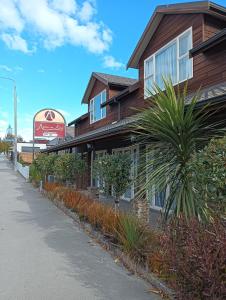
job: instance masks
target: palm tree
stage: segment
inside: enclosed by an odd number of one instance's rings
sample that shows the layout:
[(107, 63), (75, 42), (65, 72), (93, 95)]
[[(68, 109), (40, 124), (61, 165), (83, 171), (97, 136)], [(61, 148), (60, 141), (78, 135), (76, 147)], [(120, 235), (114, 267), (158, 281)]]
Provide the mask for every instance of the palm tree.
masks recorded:
[(188, 164), (192, 154), (203, 147), (210, 139), (220, 134), (219, 127), (220, 123), (211, 123), (209, 119), (215, 112), (207, 107), (197, 109), (197, 102), (199, 98), (199, 92), (188, 100), (186, 86), (182, 92), (174, 89), (171, 80), (164, 80), (164, 91), (155, 85), (148, 99), (149, 106), (138, 114), (138, 120), (133, 127), (138, 136), (138, 141), (145, 146), (144, 156), (138, 183), (139, 197), (143, 197), (147, 190), (152, 189), (153, 193), (165, 191), (166, 187), (169, 192), (165, 201), (164, 212), (165, 220), (172, 213), (177, 216), (183, 214), (188, 218), (195, 216), (202, 220), (209, 217), (207, 204), (202, 199), (198, 200), (195, 196), (196, 191), (191, 184), (191, 175), (189, 171)]

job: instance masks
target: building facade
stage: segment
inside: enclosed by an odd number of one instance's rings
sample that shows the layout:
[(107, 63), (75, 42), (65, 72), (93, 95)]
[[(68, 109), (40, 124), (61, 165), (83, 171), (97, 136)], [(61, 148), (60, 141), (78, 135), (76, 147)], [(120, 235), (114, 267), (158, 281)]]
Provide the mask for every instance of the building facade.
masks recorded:
[[(68, 124), (74, 128), (75, 138), (69, 141), (52, 147), (45, 152), (52, 153), (72, 152), (81, 153), (89, 166), (86, 178), (83, 183), (83, 187), (98, 186), (98, 181), (93, 178), (92, 169), (93, 161), (107, 153), (126, 152), (131, 155), (131, 175), (136, 173), (139, 157), (139, 146), (135, 142), (134, 136), (129, 126), (133, 121), (138, 109), (146, 108), (147, 90), (152, 90), (153, 82), (163, 88), (163, 77), (171, 77), (173, 84), (182, 89), (187, 82), (189, 95), (191, 95), (200, 89), (199, 106), (203, 105), (208, 102), (216, 106), (219, 111), (219, 118), (225, 118), (226, 90), (226, 8), (207, 1), (160, 6), (156, 8), (135, 49), (126, 67), (137, 69), (139, 74), (137, 79), (126, 78), (113, 75), (93, 72), (89, 81), (82, 100), (87, 106), (87, 113)], [(156, 195), (150, 199), (150, 207), (158, 211), (162, 208), (164, 200), (161, 195)], [(135, 188), (132, 184), (122, 198), (127, 201), (131, 201), (135, 194)]]

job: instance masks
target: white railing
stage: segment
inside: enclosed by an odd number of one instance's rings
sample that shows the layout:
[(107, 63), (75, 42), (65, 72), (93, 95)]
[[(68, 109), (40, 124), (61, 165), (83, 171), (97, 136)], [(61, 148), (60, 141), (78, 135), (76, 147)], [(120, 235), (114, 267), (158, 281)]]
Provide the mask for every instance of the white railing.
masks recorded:
[(17, 170), (27, 181), (29, 178), (29, 166), (24, 166), (21, 164), (17, 162)]

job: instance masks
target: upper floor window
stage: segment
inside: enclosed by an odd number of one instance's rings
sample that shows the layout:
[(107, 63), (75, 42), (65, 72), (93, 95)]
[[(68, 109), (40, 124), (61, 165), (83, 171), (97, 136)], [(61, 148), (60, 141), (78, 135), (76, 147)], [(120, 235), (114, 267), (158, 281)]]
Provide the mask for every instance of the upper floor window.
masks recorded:
[(106, 102), (106, 90), (105, 90), (100, 93), (101, 94), (96, 95), (93, 99), (90, 100), (90, 123), (93, 123), (97, 121), (106, 117), (106, 107), (101, 108), (101, 104), (105, 102)]
[(191, 58), (189, 58), (189, 51), (192, 47), (192, 28), (190, 28), (184, 32), (165, 46), (144, 61), (144, 84), (145, 98), (149, 96), (149, 91), (152, 91), (153, 87), (153, 83), (156, 83), (162, 90), (164, 87), (163, 78), (171, 78), (173, 84), (177, 84), (193, 77), (193, 62)]

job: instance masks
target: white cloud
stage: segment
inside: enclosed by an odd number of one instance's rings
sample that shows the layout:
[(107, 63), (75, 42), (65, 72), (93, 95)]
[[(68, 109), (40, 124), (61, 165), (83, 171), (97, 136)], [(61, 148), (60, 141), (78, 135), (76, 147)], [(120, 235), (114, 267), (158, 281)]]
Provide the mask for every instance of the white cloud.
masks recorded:
[(14, 71), (21, 72), (24, 70), (23, 67), (19, 66), (16, 66), (14, 69), (16, 70)]
[(6, 65), (0, 65), (0, 69), (7, 72), (12, 72), (12, 69)]
[(20, 66), (10, 67), (6, 65), (0, 65), (0, 70), (7, 72), (14, 72), (12, 73), (18, 72), (22, 72), (23, 70), (24, 69)]
[(5, 43), (8, 47), (10, 49), (14, 50), (18, 50), (25, 53), (31, 53), (32, 51), (28, 49), (27, 41), (20, 36), (16, 34), (12, 34), (4, 33), (1, 35), (1, 38)]
[(5, 136), (8, 125), (8, 122), (5, 120), (0, 120), (0, 137), (3, 138)]
[(70, 116), (71, 114), (68, 112), (62, 109), (55, 109), (58, 111), (62, 114), (65, 118)]
[[(94, 21), (94, 15), (97, 13), (95, 5), (95, 1), (85, 0), (79, 6), (75, 0), (37, 0), (33, 1), (23, 0), (0, 0), (1, 4), (0, 17), (0, 34), (2, 39), (10, 49), (21, 51), (25, 53), (30, 53), (36, 49), (36, 44), (38, 47), (43, 46), (47, 49), (54, 49), (62, 46), (66, 44), (70, 44), (74, 46), (82, 46), (91, 52), (100, 54), (109, 49), (112, 39), (112, 32), (101, 22)], [(29, 39), (24, 37), (32, 36), (32, 40), (35, 40), (35, 48)]]
[(105, 56), (104, 59), (103, 66), (106, 68), (111, 68), (116, 69), (123, 68), (124, 66), (124, 64), (118, 61), (112, 56), (108, 55), (109, 56)]
[(79, 13), (79, 17), (82, 21), (86, 22), (91, 20), (93, 16), (96, 12), (96, 10), (92, 4), (91, 5), (90, 1), (85, 1), (83, 4), (81, 9)]
[(45, 70), (43, 69), (38, 69), (37, 72), (40, 73), (45, 73)]
[(5, 29), (9, 29), (17, 31), (15, 32), (20, 32), (23, 30), (24, 24), (23, 20), (20, 15), (18, 10), (16, 7), (16, 1), (10, 0), (1, 0), (0, 2), (1, 7), (0, 12), (0, 28), (4, 30)]
[(75, 13), (77, 9), (77, 5), (75, 1), (73, 0), (52, 0), (51, 2), (51, 6), (55, 9), (61, 12), (68, 14), (73, 14)]

